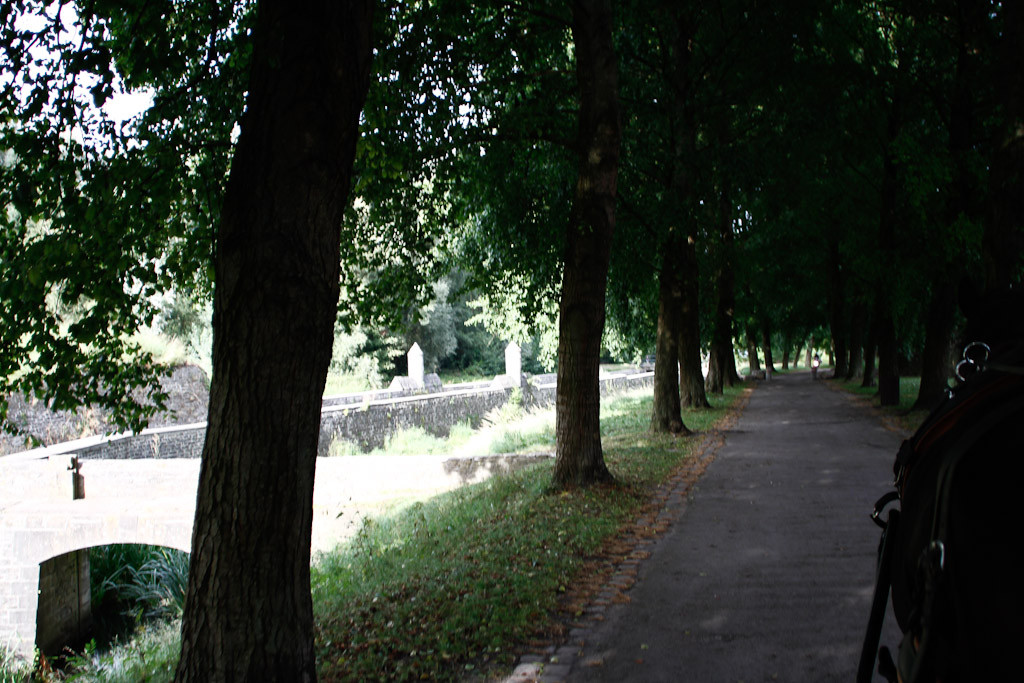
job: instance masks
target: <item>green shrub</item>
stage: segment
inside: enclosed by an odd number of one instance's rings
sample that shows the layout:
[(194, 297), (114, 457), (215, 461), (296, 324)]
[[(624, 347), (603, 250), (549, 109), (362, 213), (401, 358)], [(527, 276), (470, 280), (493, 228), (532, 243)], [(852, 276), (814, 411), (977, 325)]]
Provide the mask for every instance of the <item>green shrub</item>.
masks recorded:
[(90, 567), (93, 605), (101, 610), (107, 601), (120, 606), (122, 611), (136, 619), (175, 616), (181, 615), (187, 583), (189, 558), (188, 554), (178, 550), (155, 546), (132, 544), (114, 544), (90, 549)]
[(338, 438), (332, 440), (328, 450), (328, 455), (332, 457), (355, 456), (363, 454), (358, 444), (349, 440)]
[(396, 455), (423, 455), (442, 454), (448, 451), (446, 440), (435, 436), (420, 427), (412, 427), (397, 431), (388, 437), (383, 450), (385, 454)]
[(6, 643), (0, 643), (0, 683), (22, 683), (28, 681), (31, 673), (31, 665), (23, 660), (19, 659), (14, 649)]
[(82, 683), (135, 683), (142, 681), (157, 683), (172, 681), (180, 652), (180, 620), (158, 620), (139, 627), (129, 638), (117, 643), (105, 652), (98, 652), (94, 642), (87, 646), (82, 654), (70, 657), (67, 663), (65, 680)]
[(179, 550), (159, 547), (141, 567), (128, 567), (125, 579), (117, 588), (119, 595), (132, 606), (138, 619), (144, 618), (148, 619), (172, 617), (180, 617), (183, 611), (188, 579), (189, 555)]

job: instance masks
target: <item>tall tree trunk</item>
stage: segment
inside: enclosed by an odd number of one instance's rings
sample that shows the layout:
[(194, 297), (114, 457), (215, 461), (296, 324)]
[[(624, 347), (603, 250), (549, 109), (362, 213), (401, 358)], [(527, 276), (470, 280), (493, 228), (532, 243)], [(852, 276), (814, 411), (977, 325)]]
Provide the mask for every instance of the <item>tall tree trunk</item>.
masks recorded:
[(896, 334), (890, 293), (892, 284), (885, 278), (896, 269), (896, 232), (898, 225), (899, 197), (899, 181), (895, 147), (902, 125), (902, 87), (909, 60), (901, 59), (898, 64), (888, 116), (880, 192), (880, 211), (878, 237), (880, 276), (876, 284), (875, 314), (878, 352), (878, 391), (881, 406), (899, 405), (899, 377)]
[(771, 328), (769, 323), (765, 322), (762, 326), (762, 346), (765, 358), (765, 368), (766, 372), (774, 372), (774, 363), (773, 352), (771, 342)]
[(849, 336), (849, 360), (845, 377), (849, 381), (862, 374), (864, 366), (863, 350), (867, 312), (864, 303), (859, 299), (854, 303)]
[(869, 388), (875, 386), (876, 382), (876, 355), (878, 347), (877, 342), (878, 336), (877, 323), (872, 315), (872, 322), (868, 329), (868, 333), (865, 338), (863, 354), (864, 358), (864, 365), (861, 388)]
[(683, 423), (681, 411), (678, 375), (678, 341), (680, 337), (682, 306), (682, 285), (679, 272), (681, 247), (678, 230), (672, 230), (662, 247), (662, 259), (659, 277), (659, 305), (657, 329), (653, 405), (651, 424), (652, 431), (677, 433), (688, 432)]
[(604, 327), (606, 284), (615, 218), (616, 185), (621, 133), (617, 65), (612, 38), (612, 17), (610, 0), (574, 0), (572, 25), (580, 100), (578, 140), (579, 174), (567, 236), (560, 307), (556, 410), (556, 458), (553, 483), (562, 487), (582, 485), (610, 479), (601, 448), (599, 413), (600, 405), (599, 366), (601, 340)]
[(693, 99), (694, 92), (690, 67), (692, 58), (694, 26), (692, 13), (669, 1), (660, 7), (668, 10), (669, 21), (674, 29), (669, 74), (671, 84), (674, 139), (671, 185), (680, 220), (686, 225), (685, 238), (679, 246), (682, 261), (681, 276), (682, 291), (679, 335), (677, 342), (679, 365), (679, 382), (682, 404), (688, 407), (710, 407), (706, 397), (700, 354), (699, 278), (696, 245), (697, 234), (696, 203), (693, 196), (692, 167), (696, 160), (697, 134)]
[[(875, 321), (874, 325), (875, 339), (878, 351), (878, 392), (881, 406), (899, 405), (899, 379), (896, 336), (888, 283), (880, 279), (876, 286), (876, 298), (874, 308)], [(887, 150), (884, 165), (882, 184), (882, 214), (879, 231), (880, 260), (891, 265), (895, 258), (893, 253), (895, 240), (896, 188), (895, 164), (891, 157), (894, 152)], [(882, 272), (890, 272), (888, 266), (883, 266)]]
[(828, 298), (830, 325), (832, 336), (835, 362), (835, 371), (833, 377), (838, 378), (845, 377), (847, 373), (848, 346), (846, 319), (846, 306), (845, 279), (842, 272), (840, 252), (838, 238), (834, 236), (829, 240), (829, 294)]
[(705, 380), (705, 388), (708, 393), (715, 394), (722, 394), (724, 390), (724, 378), (725, 374), (721, 364), (720, 354), (716, 352), (714, 340), (708, 358), (708, 371)]
[(1024, 256), (1024, 180), (1024, 70), (1020, 66), (1024, 61), (1024, 6), (1018, 2), (1004, 2), (999, 10), (1003, 20), (1003, 28), (995, 70), (996, 94), (1001, 100), (1000, 124), (996, 133), (989, 180), (991, 201), (985, 227), (982, 249), (985, 275), (985, 287), (990, 291), (1005, 291), (1013, 284), (1019, 285)]
[(928, 310), (922, 371), (919, 392), (913, 408), (930, 410), (940, 403), (946, 395), (950, 372), (950, 345), (954, 323), (956, 304), (956, 284), (951, 278), (943, 277), (935, 284)]
[(261, 0), (258, 7), (248, 98), (218, 230), (215, 275), (213, 364), (208, 423), (199, 481), (187, 599), (182, 622), (182, 649), (176, 681), (315, 681), (316, 675), (309, 575), (313, 487), (322, 394), (331, 353), (338, 295), (340, 225), (348, 194), (360, 113), (369, 83), (371, 7), (369, 0), (307, 3), (301, 9), (280, 0)]
[(748, 323), (745, 329), (745, 335), (747, 344), (748, 360), (748, 370), (750, 378), (753, 378), (755, 374), (760, 373), (761, 369), (760, 360), (757, 351), (756, 331), (753, 325)]
[(734, 318), (735, 308), (735, 275), (732, 262), (732, 247), (733, 241), (731, 205), (726, 191), (720, 190), (717, 219), (720, 239), (718, 250), (716, 275), (717, 297), (714, 327), (711, 341), (708, 376), (705, 385), (708, 392), (722, 394), (724, 386), (735, 386), (742, 381), (737, 372), (733, 347)]
[(895, 328), (891, 313), (885, 311), (879, 320), (878, 353), (878, 392), (881, 406), (894, 406), (899, 404), (899, 386), (898, 355)]
[[(948, 146), (955, 170), (948, 188), (945, 213), (946, 233), (953, 235), (962, 221), (976, 219), (979, 212), (974, 198), (978, 195), (969, 161), (974, 134), (974, 97), (971, 89), (975, 78), (974, 56), (977, 52), (976, 35), (980, 24), (985, 21), (983, 9), (976, 3), (962, 3), (957, 15), (957, 59), (954, 73), (949, 122)], [(954, 326), (957, 297), (957, 283), (961, 269), (958, 259), (952, 263), (946, 256), (947, 250), (943, 249), (933, 258), (943, 266), (933, 273), (932, 292), (927, 314), (920, 386), (914, 408), (930, 410), (939, 404), (946, 395), (951, 367), (950, 346)], [(947, 243), (951, 238), (946, 236), (943, 241)]]
[(710, 408), (705, 391), (705, 379), (701, 368), (700, 339), (699, 282), (695, 238), (691, 235), (684, 242), (684, 267), (681, 335), (678, 344), (679, 356), (681, 401), (684, 406), (692, 408)]

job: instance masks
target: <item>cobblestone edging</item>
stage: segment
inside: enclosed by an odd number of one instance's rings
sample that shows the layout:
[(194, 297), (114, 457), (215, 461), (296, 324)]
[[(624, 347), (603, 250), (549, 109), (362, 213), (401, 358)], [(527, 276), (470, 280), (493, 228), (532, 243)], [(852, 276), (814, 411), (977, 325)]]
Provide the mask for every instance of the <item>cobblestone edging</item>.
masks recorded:
[(600, 657), (581, 658), (582, 650), (595, 626), (604, 620), (607, 609), (613, 604), (630, 603), (629, 591), (636, 582), (641, 563), (651, 555), (650, 551), (674, 522), (684, 513), (693, 487), (714, 459), (718, 450), (725, 442), (724, 432), (734, 425), (748, 402), (751, 390), (748, 390), (738, 404), (719, 426), (703, 435), (695, 453), (684, 461), (657, 489), (636, 520), (618, 539), (621, 543), (610, 558), (597, 568), (597, 573), (607, 577), (598, 593), (577, 596), (585, 605), (581, 613), (567, 623), (567, 633), (563, 641), (521, 653), (514, 670), (502, 683), (562, 683), (574, 669), (598, 667), (604, 665)]

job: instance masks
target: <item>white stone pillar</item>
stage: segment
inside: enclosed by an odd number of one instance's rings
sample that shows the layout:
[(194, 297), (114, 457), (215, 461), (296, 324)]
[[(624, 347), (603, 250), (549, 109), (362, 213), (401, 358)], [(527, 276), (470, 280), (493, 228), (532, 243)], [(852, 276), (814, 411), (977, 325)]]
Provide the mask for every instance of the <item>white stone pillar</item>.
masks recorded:
[(505, 349), (505, 374), (517, 385), (519, 384), (522, 372), (521, 348), (514, 342), (510, 342)]
[(408, 363), (408, 376), (412, 384), (416, 386), (424, 386), (424, 369), (423, 352), (417, 343), (414, 343), (407, 355)]

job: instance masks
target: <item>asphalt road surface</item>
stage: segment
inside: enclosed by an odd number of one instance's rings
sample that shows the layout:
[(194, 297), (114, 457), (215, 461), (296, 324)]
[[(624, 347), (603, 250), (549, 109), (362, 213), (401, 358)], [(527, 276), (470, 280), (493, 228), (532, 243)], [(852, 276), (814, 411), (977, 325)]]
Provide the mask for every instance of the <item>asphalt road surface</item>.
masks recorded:
[[(674, 681), (759, 683), (763, 681), (854, 681), (872, 594), (879, 531), (868, 517), (874, 501), (891, 487), (892, 464), (902, 436), (884, 428), (875, 413), (801, 372), (760, 383), (703, 477), (696, 483), (687, 507), (641, 565), (627, 604), (614, 604), (588, 634), (568, 676), (568, 681)], [(890, 618), (882, 642), (894, 647), (898, 642)]]

